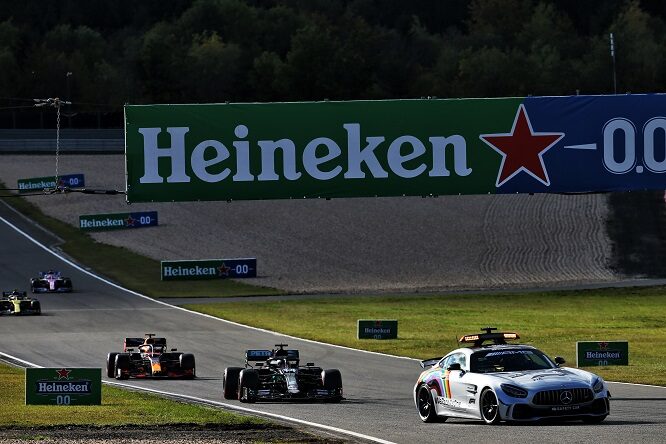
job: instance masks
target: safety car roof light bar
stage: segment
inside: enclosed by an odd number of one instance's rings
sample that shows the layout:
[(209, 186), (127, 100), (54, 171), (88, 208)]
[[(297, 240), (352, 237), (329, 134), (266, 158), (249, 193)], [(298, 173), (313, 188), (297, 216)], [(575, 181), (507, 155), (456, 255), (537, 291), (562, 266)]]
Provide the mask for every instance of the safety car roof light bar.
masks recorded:
[(495, 332), (498, 328), (490, 327), (485, 327), (480, 330), (485, 331), (485, 333), (464, 335), (459, 339), (459, 343), (472, 343), (474, 347), (480, 347), (486, 342), (491, 342), (494, 344), (506, 344), (506, 340), (516, 340), (521, 337), (515, 332)]

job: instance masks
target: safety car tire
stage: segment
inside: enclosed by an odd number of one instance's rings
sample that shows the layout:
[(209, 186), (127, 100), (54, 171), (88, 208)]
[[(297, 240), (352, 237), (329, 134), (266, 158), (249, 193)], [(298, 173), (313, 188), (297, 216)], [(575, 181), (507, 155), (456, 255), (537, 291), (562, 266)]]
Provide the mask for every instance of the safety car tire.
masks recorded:
[(481, 393), (480, 400), (480, 408), (481, 416), (485, 423), (490, 425), (494, 425), (499, 423), (501, 419), (499, 412), (499, 405), (497, 397), (493, 390), (489, 388), (485, 388)]
[(425, 384), (421, 384), (418, 389), (416, 399), (418, 413), (421, 420), (426, 423), (438, 422), (442, 422), (446, 420), (446, 417), (438, 417), (435, 407), (435, 402), (432, 395), (430, 387)]

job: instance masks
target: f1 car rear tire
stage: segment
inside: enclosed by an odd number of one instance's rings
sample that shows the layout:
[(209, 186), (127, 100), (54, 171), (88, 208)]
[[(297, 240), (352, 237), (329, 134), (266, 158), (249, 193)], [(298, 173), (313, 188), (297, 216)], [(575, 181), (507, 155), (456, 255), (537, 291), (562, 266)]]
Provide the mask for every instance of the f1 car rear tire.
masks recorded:
[(223, 386), (223, 395), (224, 399), (239, 399), (238, 390), (240, 373), (243, 369), (239, 367), (227, 367), (224, 371), (222, 384)]
[(497, 397), (491, 388), (487, 388), (482, 391), (480, 398), (480, 404), (481, 414), (482, 418), (486, 424), (493, 425), (498, 424), (501, 419), (499, 412), (499, 405)]
[(327, 369), (323, 370), (321, 374), (323, 387), (326, 390), (335, 391), (338, 395), (328, 400), (330, 402), (340, 402), (342, 399), (342, 380), (340, 371), (336, 369)]
[(128, 354), (117, 354), (115, 361), (115, 378), (119, 380), (128, 379), (128, 376), (122, 370), (129, 370), (130, 364), (130, 358)]
[(112, 378), (116, 377), (115, 376), (115, 363), (116, 357), (118, 353), (112, 352), (107, 354), (107, 358), (106, 365), (107, 373), (107, 377)]
[(192, 370), (192, 374), (185, 377), (191, 379), (195, 378), (196, 374), (196, 370), (195, 359), (194, 355), (189, 353), (184, 353), (179, 355), (179, 361), (181, 370)]
[(252, 369), (244, 369), (240, 372), (239, 381), (239, 385), (238, 398), (240, 402), (249, 403), (254, 403), (257, 399), (257, 393), (259, 386), (259, 377), (257, 371)]
[(441, 422), (446, 421), (446, 417), (438, 417), (435, 407), (435, 402), (430, 387), (425, 384), (421, 384), (417, 392), (416, 397), (417, 410), (420, 418), (424, 423)]

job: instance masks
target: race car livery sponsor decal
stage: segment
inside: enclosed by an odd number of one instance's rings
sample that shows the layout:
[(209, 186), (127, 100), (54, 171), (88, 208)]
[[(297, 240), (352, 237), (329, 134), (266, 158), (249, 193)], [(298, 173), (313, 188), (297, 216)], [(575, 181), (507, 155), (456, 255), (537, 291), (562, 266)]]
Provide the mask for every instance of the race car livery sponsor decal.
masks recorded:
[(182, 105), (126, 105), (126, 189), (128, 202), (404, 196), (432, 196), (457, 194), (568, 193), (666, 189), (666, 162), (663, 158), (663, 135), (666, 130), (666, 94), (630, 94), (606, 96), (528, 97), (485, 99), (385, 100), (371, 101), (276, 103), (245, 103)]

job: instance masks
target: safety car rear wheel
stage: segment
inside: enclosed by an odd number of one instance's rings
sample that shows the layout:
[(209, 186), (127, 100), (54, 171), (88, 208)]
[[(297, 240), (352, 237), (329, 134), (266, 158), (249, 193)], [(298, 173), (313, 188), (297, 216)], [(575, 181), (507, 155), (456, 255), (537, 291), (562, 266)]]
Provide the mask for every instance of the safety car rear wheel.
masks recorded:
[(499, 406), (497, 398), (495, 393), (489, 388), (487, 388), (482, 391), (480, 399), (480, 404), (481, 414), (482, 418), (486, 424), (498, 424), (501, 420), (499, 412)]
[(422, 421), (428, 423), (441, 421), (445, 421), (446, 417), (439, 418), (436, 413), (435, 404), (431, 390), (426, 384), (421, 384), (417, 392), (416, 401), (419, 416)]
[(238, 398), (240, 402), (253, 403), (257, 401), (257, 393), (259, 386), (259, 379), (257, 371), (252, 369), (244, 369), (240, 372), (239, 381), (239, 385)]
[(106, 363), (107, 377), (112, 378), (116, 377), (115, 376), (115, 360), (118, 353), (112, 352), (108, 354)]
[(240, 373), (243, 369), (239, 367), (227, 367), (224, 371), (222, 384), (223, 386), (223, 395), (224, 399), (239, 399), (238, 391), (239, 383), (239, 379)]

